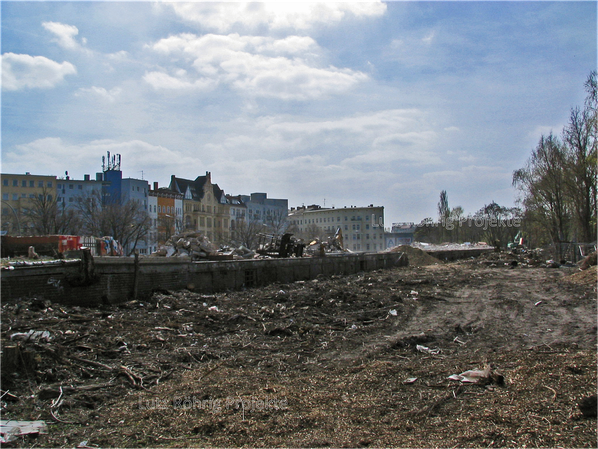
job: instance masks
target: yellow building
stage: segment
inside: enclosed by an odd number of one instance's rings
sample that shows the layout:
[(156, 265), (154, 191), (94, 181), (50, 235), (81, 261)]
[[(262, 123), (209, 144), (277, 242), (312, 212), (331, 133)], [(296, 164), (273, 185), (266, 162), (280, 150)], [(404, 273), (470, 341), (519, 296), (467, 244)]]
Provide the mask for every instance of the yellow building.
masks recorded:
[(223, 190), (216, 184), (212, 184), (210, 171), (204, 176), (198, 176), (194, 181), (171, 176), (170, 190), (183, 194), (183, 226), (186, 231), (199, 231), (214, 243), (227, 243), (230, 238), (230, 205)]
[(57, 192), (56, 187), (56, 176), (34, 175), (28, 173), (22, 174), (1, 174), (2, 207), (1, 212), (2, 230), (8, 234), (17, 235), (28, 235), (33, 233), (31, 224), (27, 218), (26, 211), (32, 207), (33, 199), (37, 197), (46, 196), (49, 201), (55, 200)]

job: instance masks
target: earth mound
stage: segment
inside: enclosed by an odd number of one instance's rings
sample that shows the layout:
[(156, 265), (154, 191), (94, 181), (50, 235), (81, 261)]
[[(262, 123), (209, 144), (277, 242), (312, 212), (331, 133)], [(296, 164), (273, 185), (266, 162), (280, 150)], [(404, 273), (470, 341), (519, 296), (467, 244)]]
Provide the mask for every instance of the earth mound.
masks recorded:
[(393, 253), (402, 252), (407, 254), (410, 267), (411, 266), (426, 266), (438, 264), (442, 264), (442, 261), (430, 255), (424, 251), (418, 248), (413, 247), (408, 245), (403, 245), (392, 248), (388, 251)]

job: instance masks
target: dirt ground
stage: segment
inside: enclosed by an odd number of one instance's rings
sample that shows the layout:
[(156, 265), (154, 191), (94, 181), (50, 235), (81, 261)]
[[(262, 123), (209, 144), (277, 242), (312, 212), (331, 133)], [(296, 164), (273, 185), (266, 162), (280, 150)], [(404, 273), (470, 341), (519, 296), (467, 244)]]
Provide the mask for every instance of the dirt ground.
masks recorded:
[[(16, 346), (19, 334), (34, 330), (51, 332), (35, 341), (21, 341), (15, 367), (2, 369), (2, 419), (47, 421), (48, 434), (20, 437), (13, 445), (51, 447), (243, 447), (597, 447), (596, 418), (583, 417), (577, 403), (597, 391), (596, 312), (596, 282), (576, 282), (577, 268), (532, 268), (499, 255), (465, 262), (406, 267), (205, 296), (188, 291), (155, 293), (149, 301), (90, 309), (47, 304), (41, 298), (2, 305), (1, 337), (3, 349)], [(449, 379), (451, 375), (490, 366), (492, 375), (477, 385)]]

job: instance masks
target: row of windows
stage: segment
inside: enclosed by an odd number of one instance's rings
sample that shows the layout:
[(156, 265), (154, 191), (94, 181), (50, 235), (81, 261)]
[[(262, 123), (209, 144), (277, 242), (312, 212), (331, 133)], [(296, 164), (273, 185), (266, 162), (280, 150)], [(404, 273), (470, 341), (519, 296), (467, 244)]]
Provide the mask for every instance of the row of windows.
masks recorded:
[[(334, 222), (334, 217), (327, 217), (329, 218), (323, 217), (325, 218), (305, 219), (305, 224), (309, 224), (326, 223)], [(352, 216), (350, 221), (361, 221), (363, 217), (359, 216)], [(304, 220), (294, 220), (295, 224), (302, 225)], [(365, 215), (365, 221), (370, 221), (370, 215)], [(376, 216), (372, 213), (372, 221), (376, 221)], [(337, 217), (336, 222), (339, 223), (341, 222), (341, 217)], [(380, 223), (384, 219), (379, 215), (378, 220)], [(349, 222), (349, 217), (345, 215), (344, 220)], [(369, 224), (365, 225), (369, 228)]]
[[(24, 194), (20, 194), (20, 198), (28, 198), (32, 199), (36, 197), (36, 195), (34, 194), (28, 194), (30, 195)], [(2, 199), (6, 201), (8, 201), (10, 198), (9, 194), (5, 193), (2, 194)], [(19, 195), (17, 194), (12, 194), (12, 201), (17, 201), (19, 200)], [(52, 201), (52, 195), (48, 195), (48, 201)], [(39, 194), (38, 196), (41, 201), (43, 199), (43, 195)]]
[[(384, 249), (383, 245), (381, 244), (376, 244), (370, 245), (369, 243), (364, 246), (366, 247), (365, 250), (367, 251), (371, 250), (375, 250), (375, 251)], [(351, 249), (359, 251), (361, 250), (361, 244), (353, 244)]]
[[(21, 187), (28, 187), (32, 188), (35, 187), (35, 181), (33, 180), (21, 180)], [(12, 186), (15, 187), (19, 187), (19, 180), (13, 178), (12, 182)], [(9, 179), (3, 179), (3, 186), (9, 186), (11, 183)], [(37, 186), (39, 188), (43, 188), (44, 186), (44, 181), (38, 181)], [(54, 185), (52, 181), (48, 181), (46, 187), (50, 188)]]
[(153, 205), (153, 212), (156, 213), (163, 213), (168, 214), (172, 213), (178, 215), (182, 214), (182, 210), (180, 208), (176, 208), (173, 206), (159, 206)]
[[(58, 183), (57, 186), (58, 189), (63, 189), (63, 192), (61, 193), (65, 193), (66, 188), (67, 184), (62, 184)], [(74, 190), (74, 184), (68, 184), (68, 189), (70, 190)], [(82, 190), (83, 188), (84, 187), (80, 184), (77, 184), (77, 188), (78, 190)]]

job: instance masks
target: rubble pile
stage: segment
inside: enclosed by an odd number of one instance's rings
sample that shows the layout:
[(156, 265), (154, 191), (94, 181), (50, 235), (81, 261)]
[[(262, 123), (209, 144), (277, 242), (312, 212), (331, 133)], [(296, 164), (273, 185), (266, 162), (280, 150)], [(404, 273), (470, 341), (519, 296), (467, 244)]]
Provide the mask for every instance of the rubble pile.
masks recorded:
[(346, 248), (345, 249), (343, 236), (341, 228), (338, 228), (334, 236), (330, 236), (325, 241), (317, 238), (309, 243), (306, 248), (306, 254), (313, 256), (323, 256), (329, 253), (334, 254), (351, 253), (352, 251)]
[(210, 254), (216, 253), (218, 248), (203, 234), (194, 232), (188, 232), (170, 237), (163, 246), (155, 253), (153, 255), (162, 257), (187, 256), (194, 260), (203, 259), (207, 259)]

